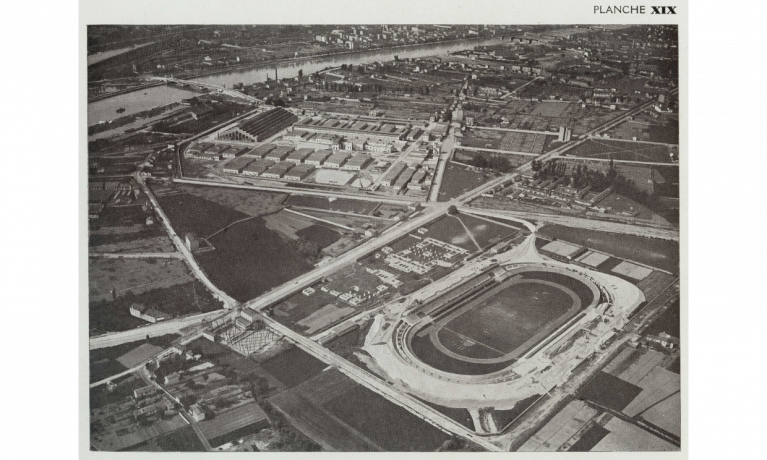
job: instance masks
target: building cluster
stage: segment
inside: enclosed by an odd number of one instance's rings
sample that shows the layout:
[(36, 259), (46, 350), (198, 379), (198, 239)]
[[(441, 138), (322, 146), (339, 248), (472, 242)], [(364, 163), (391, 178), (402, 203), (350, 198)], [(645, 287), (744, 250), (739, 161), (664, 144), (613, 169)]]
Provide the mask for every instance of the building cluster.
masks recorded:
[(513, 185), (512, 190), (507, 196), (514, 199), (529, 199), (550, 202), (551, 204), (563, 206), (578, 210), (595, 209), (598, 203), (613, 193), (612, 186), (598, 193), (593, 193), (590, 186), (575, 188), (569, 185), (569, 177), (563, 176), (546, 179), (535, 179), (524, 177), (518, 182)]
[[(465, 249), (430, 237), (426, 237), (421, 241), (414, 245), (399, 252), (395, 252), (389, 247), (382, 248), (382, 252), (386, 254), (385, 262), (392, 268), (405, 273), (416, 273), (420, 275), (426, 274), (435, 266), (453, 267), (456, 257), (467, 255), (469, 251)], [(419, 229), (420, 233), (427, 229)]]
[(352, 120), (347, 120), (329, 117), (307, 118), (296, 123), (292, 129), (292, 133), (285, 139), (300, 143), (321, 143), (325, 145), (329, 145), (332, 150), (342, 149), (352, 151), (365, 150), (373, 152), (388, 153), (403, 147), (406, 141), (406, 136), (410, 130), (406, 125), (398, 125), (387, 123)]

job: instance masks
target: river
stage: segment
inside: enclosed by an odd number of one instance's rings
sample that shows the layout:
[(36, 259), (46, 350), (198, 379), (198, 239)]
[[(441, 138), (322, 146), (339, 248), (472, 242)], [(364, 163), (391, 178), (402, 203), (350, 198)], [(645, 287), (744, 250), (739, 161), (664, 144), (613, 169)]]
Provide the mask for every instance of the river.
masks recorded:
[[(342, 64), (352, 64), (356, 65), (390, 61), (397, 55), (401, 58), (416, 58), (439, 55), (483, 45), (497, 44), (501, 42), (501, 37), (477, 40), (464, 40), (442, 43), (419, 45), (383, 50), (358, 52), (353, 54), (328, 56), (280, 62), (231, 72), (196, 78), (196, 81), (230, 88), (236, 83), (252, 84), (265, 81), (267, 74), (273, 79), (276, 69), (278, 78), (292, 78), (297, 76), (301, 68), (305, 76), (328, 67), (336, 67)], [(103, 121), (107, 121), (162, 105), (182, 100), (194, 96), (192, 92), (169, 86), (158, 86), (88, 103), (88, 126)], [(125, 112), (119, 114), (115, 112), (119, 108), (125, 108)]]

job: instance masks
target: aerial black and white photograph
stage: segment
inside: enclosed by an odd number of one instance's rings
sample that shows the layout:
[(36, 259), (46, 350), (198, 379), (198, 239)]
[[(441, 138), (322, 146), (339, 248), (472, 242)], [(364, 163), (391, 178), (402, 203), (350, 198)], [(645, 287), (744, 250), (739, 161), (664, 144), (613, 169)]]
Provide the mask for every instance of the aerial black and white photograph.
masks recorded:
[(649, 14), (620, 24), (374, 24), (208, 24), (87, 24), (87, 127), (87, 252), (87, 408), (88, 450), (95, 452), (679, 452), (683, 445), (683, 331), (681, 318), (680, 199), (680, 112), (680, 33), (677, 24), (657, 24)]

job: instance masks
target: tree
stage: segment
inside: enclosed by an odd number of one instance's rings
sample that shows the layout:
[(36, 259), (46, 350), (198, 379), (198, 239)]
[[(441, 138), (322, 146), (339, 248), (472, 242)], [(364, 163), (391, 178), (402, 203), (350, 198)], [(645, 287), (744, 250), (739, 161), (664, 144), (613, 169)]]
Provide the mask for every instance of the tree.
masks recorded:
[(447, 212), (448, 212), (449, 215), (453, 215), (457, 214), (457, 207), (454, 205), (450, 205)]
[(303, 70), (301, 69), (299, 69), (298, 72), (298, 77), (299, 79), (302, 78), (303, 74)]

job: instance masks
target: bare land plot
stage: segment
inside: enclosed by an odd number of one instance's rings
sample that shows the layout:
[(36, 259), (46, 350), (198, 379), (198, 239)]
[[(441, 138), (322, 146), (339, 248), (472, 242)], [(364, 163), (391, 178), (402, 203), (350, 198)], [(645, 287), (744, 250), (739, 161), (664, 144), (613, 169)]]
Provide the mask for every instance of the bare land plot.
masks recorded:
[(168, 253), (176, 251), (173, 244), (167, 236), (153, 236), (134, 240), (103, 244), (89, 247), (89, 252), (94, 253), (124, 253), (128, 254), (139, 253)]

